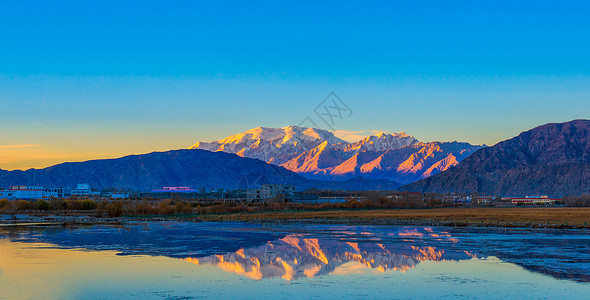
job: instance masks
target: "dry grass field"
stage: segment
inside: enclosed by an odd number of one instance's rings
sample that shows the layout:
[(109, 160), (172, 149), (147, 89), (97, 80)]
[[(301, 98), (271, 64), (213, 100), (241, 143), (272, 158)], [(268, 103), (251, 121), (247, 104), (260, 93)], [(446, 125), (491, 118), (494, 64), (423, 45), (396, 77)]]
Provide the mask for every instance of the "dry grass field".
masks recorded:
[(254, 213), (246, 215), (248, 219), (269, 220), (302, 219), (343, 220), (397, 220), (451, 222), (482, 223), (492, 224), (497, 223), (513, 223), (524, 224), (528, 223), (543, 224), (558, 224), (583, 225), (590, 224), (590, 208), (559, 207), (551, 208), (542, 207), (538, 208), (519, 207), (517, 208), (449, 208), (427, 209), (403, 209), (347, 210), (303, 211)]

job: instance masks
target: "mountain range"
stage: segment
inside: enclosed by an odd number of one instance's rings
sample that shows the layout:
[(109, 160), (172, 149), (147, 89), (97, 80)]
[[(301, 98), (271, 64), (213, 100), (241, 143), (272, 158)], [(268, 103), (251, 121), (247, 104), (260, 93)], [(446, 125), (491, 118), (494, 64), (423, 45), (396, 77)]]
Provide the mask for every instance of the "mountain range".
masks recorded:
[(49, 187), (74, 187), (78, 183), (89, 183), (93, 188), (102, 189), (108, 188), (127, 189), (135, 191), (147, 191), (168, 186), (188, 186), (196, 188), (204, 187), (209, 188), (239, 189), (254, 188), (266, 183), (294, 185), (299, 191), (312, 188), (355, 190), (380, 189), (395, 189), (399, 187), (399, 183), (383, 180), (372, 180), (358, 177), (343, 181), (328, 182), (324, 181), (307, 179), (282, 167), (273, 165), (257, 159), (244, 158), (233, 154), (200, 150), (174, 150), (138, 155), (132, 155), (114, 159), (106, 159), (81, 162), (64, 163), (42, 169), (19, 170), (11, 171), (0, 170), (0, 187), (20, 184), (27, 185), (39, 185)]
[(167, 186), (182, 186), (233, 189), (252, 188), (264, 183), (291, 184), (297, 189), (390, 190), (399, 188), (404, 191), (448, 193), (470, 193), (518, 196), (541, 194), (555, 196), (590, 194), (590, 120), (575, 120), (567, 123), (551, 123), (523, 132), (514, 138), (503, 141), (491, 147), (476, 146), (458, 142), (422, 142), (403, 132), (392, 134), (380, 133), (355, 142), (347, 142), (324, 130), (291, 126), (280, 128), (259, 127), (215, 142), (199, 143), (188, 149), (127, 156), (119, 158), (60, 164), (42, 169), (6, 171), (0, 169), (0, 187), (21, 184), (54, 187), (72, 187), (79, 183), (89, 183), (96, 189), (113, 188), (146, 191)]
[(556, 196), (588, 194), (590, 190), (590, 120), (575, 120), (571, 122), (546, 124), (524, 132), (513, 138), (501, 142), (491, 147), (480, 149), (457, 165), (443, 172), (423, 180), (407, 185), (401, 189), (409, 191), (448, 193), (446, 192), (471, 193), (521, 196), (538, 194)]
[(388, 134), (382, 132), (351, 143), (338, 138), (331, 132), (319, 129), (288, 126), (281, 128), (258, 127), (214, 142), (198, 142), (189, 149), (199, 149), (217, 152), (233, 153), (243, 157), (259, 159), (271, 164), (278, 165), (295, 172), (309, 179), (336, 180), (344, 180), (360, 176), (370, 179), (384, 179), (405, 184), (434, 175), (455, 165), (475, 151), (483, 147), (460, 142), (421, 142), (404, 132)]

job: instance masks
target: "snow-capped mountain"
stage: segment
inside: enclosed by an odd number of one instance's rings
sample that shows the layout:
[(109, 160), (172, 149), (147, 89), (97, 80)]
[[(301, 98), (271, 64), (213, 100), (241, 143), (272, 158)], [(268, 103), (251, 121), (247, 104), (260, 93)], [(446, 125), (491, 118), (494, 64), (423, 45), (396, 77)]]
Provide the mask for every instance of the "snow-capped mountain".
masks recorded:
[(423, 143), (404, 132), (391, 134), (381, 133), (367, 137), (354, 143), (350, 143), (338, 138), (331, 132), (319, 129), (290, 126), (281, 128), (270, 128), (260, 127), (216, 141), (208, 143), (197, 142), (191, 149), (199, 149), (232, 153), (245, 157), (260, 159), (298, 173), (308, 178), (339, 180), (361, 176), (372, 179), (385, 179), (403, 183), (408, 183), (425, 178), (448, 169), (481, 147), (459, 142), (435, 142)]
[(404, 132), (395, 133), (391, 134), (387, 134), (381, 131), (379, 134), (373, 135), (354, 143), (352, 143), (346, 147), (346, 151), (351, 151), (355, 150), (362, 151), (384, 151), (392, 149), (398, 149), (406, 146), (415, 144), (419, 142), (418, 140)]
[(233, 153), (243, 157), (255, 158), (278, 165), (282, 164), (295, 156), (308, 150), (313, 149), (323, 143), (333, 145), (347, 142), (336, 137), (330, 132), (325, 130), (310, 128), (306, 128), (295, 126), (288, 126), (281, 128), (276, 128), (258, 127), (245, 132), (233, 135), (221, 140), (210, 142), (199, 142), (192, 146), (191, 149), (199, 149), (213, 151), (221, 151), (229, 153)]

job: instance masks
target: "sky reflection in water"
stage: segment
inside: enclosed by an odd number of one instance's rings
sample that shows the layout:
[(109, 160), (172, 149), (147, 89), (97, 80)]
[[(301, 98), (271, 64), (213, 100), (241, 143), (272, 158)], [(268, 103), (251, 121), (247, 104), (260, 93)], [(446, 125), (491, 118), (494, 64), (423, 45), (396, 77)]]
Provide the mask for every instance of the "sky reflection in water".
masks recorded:
[(544, 231), (493, 229), (466, 229), (410, 227), (334, 226), (308, 225), (263, 227), (259, 225), (231, 223), (148, 223), (128, 225), (122, 227), (96, 226), (77, 228), (45, 227), (28, 228), (0, 227), (0, 297), (43, 298), (187, 298), (218, 297), (241, 298), (249, 295), (266, 297), (303, 296), (369, 298), (389, 295), (393, 298), (456, 296), (491, 298), (514, 295), (537, 297), (565, 296), (580, 297), (590, 292), (590, 237), (586, 231)]

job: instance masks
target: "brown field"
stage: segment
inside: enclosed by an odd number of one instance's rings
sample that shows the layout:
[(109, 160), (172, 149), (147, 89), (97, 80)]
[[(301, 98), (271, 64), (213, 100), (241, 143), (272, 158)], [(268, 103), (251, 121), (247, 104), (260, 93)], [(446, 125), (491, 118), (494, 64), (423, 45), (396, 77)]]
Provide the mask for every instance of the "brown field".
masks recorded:
[(364, 210), (337, 210), (315, 211), (294, 211), (289, 212), (281, 211), (238, 215), (238, 219), (246, 218), (250, 220), (295, 220), (299, 219), (336, 220), (389, 220), (420, 221), (478, 223), (492, 224), (497, 223), (510, 223), (525, 224), (529, 223), (540, 224), (558, 224), (581, 225), (590, 224), (590, 208), (559, 207), (555, 208), (532, 208), (448, 208), (426, 209), (386, 209)]

